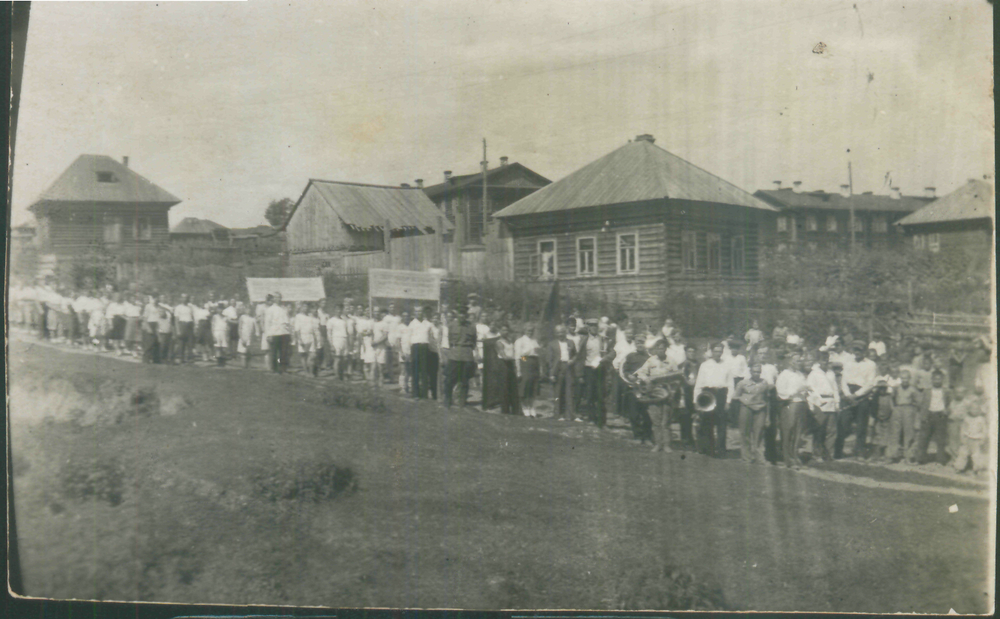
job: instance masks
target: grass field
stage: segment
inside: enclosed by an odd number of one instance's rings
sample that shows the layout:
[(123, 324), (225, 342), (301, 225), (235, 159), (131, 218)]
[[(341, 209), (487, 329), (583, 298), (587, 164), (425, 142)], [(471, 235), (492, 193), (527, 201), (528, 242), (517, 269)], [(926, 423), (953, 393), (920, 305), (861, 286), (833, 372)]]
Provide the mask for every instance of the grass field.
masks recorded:
[[(383, 412), (330, 408), (327, 387), (299, 377), (193, 367), (144, 366), (93, 355), (75, 354), (11, 340), (12, 428), (18, 525), (25, 586), (29, 595), (65, 598), (298, 605), (478, 608), (603, 608), (714, 604), (734, 609), (873, 612), (984, 613), (992, 609), (988, 503), (960, 483), (921, 484), (922, 474), (901, 474), (918, 492), (821, 479), (776, 467), (749, 467), (735, 460), (713, 460), (689, 453), (654, 454), (588, 425), (456, 411), (394, 399)], [(162, 413), (127, 414), (117, 423), (105, 423), (92, 411), (70, 422), (73, 392), (112, 399), (111, 384), (148, 389), (130, 404), (141, 413), (155, 390)], [(302, 479), (328, 465), (350, 473), (358, 488), (313, 500)], [(265, 489), (297, 487), (298, 499), (273, 498)]]

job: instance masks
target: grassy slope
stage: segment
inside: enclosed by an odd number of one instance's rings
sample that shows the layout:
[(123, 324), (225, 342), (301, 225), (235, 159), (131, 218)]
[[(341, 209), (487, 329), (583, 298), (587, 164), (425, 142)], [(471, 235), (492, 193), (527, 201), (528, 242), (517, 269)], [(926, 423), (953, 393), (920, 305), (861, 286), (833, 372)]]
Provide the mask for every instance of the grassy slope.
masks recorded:
[[(65, 423), (14, 428), (15, 454), (30, 465), (17, 479), (18, 514), (26, 585), (33, 596), (347, 606), (601, 608), (611, 604), (613, 583), (665, 556), (722, 588), (729, 605), (742, 609), (842, 611), (986, 612), (987, 547), (987, 502), (941, 494), (885, 491), (813, 479), (778, 468), (753, 467), (686, 454), (652, 454), (586, 426), (478, 413), (458, 413), (400, 402), (398, 411), (382, 414), (327, 409), (316, 387), (294, 378), (233, 371), (141, 366), (78, 356), (12, 342), (12, 375), (79, 372), (157, 386), (161, 393), (184, 392), (196, 406), (178, 415), (129, 421), (121, 426), (74, 428)], [(324, 458), (352, 466), (359, 477), (360, 492), (329, 503), (280, 505), (253, 499), (247, 472), (257, 467), (285, 470), (289, 463)], [(117, 507), (59, 499), (53, 479), (60, 460), (116, 453), (129, 471), (125, 501)], [(53, 514), (53, 501), (66, 509)]]

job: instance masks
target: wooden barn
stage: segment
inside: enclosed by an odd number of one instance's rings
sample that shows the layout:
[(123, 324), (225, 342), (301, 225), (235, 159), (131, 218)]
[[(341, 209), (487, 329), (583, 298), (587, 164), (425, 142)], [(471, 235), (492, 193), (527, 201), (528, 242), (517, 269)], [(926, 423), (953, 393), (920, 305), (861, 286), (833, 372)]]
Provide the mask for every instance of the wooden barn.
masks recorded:
[(942, 258), (955, 257), (962, 259), (968, 266), (970, 273), (989, 281), (992, 257), (995, 248), (993, 239), (995, 209), (994, 190), (992, 184), (971, 178), (965, 185), (899, 220), (896, 224), (903, 230), (915, 249), (941, 255)]
[(183, 219), (170, 230), (170, 240), (173, 245), (208, 245), (212, 246), (229, 244), (230, 230), (224, 226), (210, 220), (192, 217), (188, 217)]
[(51, 255), (60, 266), (71, 263), (74, 257), (95, 249), (141, 251), (168, 244), (169, 238), (168, 209), (179, 203), (179, 199), (129, 168), (127, 156), (120, 162), (108, 156), (83, 154), (79, 156), (30, 207), (38, 222), (37, 241), (40, 253)]
[(393, 239), (425, 237), (428, 242), (420, 246), (430, 252), (434, 251), (434, 243), (440, 244), (440, 231), (454, 228), (419, 187), (384, 186), (310, 179), (281, 230), (285, 230), (291, 275), (314, 275), (326, 270), (342, 273), (359, 272), (354, 266), (382, 268), (390, 264), (387, 249)]
[(682, 291), (715, 294), (751, 289), (758, 279), (758, 241), (762, 223), (772, 223), (777, 210), (745, 191), (655, 145), (652, 135), (640, 135), (633, 141), (494, 214), (509, 226), (514, 240), (515, 279), (533, 285), (557, 279), (564, 290), (599, 293), (634, 309), (652, 310), (667, 292)]

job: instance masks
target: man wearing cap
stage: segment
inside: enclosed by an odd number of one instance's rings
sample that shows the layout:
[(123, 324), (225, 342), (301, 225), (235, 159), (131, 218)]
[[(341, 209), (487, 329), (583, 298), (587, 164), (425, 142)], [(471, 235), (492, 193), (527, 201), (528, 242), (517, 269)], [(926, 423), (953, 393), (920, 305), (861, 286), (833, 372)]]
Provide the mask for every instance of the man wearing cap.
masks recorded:
[(724, 348), (723, 343), (717, 342), (711, 348), (711, 357), (701, 364), (693, 390), (695, 399), (703, 392), (711, 393), (715, 399), (715, 406), (713, 410), (701, 413), (698, 434), (699, 451), (712, 457), (724, 458), (727, 451), (727, 428), (728, 422), (726, 410), (728, 394), (732, 391), (731, 375), (728, 364), (721, 360)]
[(538, 393), (539, 377), (539, 359), (541, 348), (535, 337), (535, 326), (528, 324), (525, 329), (523, 335), (514, 342), (514, 352), (516, 369), (519, 380), (520, 395), (525, 416), (535, 417), (534, 400)]
[(821, 356), (819, 360), (812, 368), (807, 378), (809, 393), (807, 400), (810, 412), (810, 423), (813, 440), (813, 455), (819, 462), (832, 459), (835, 449), (837, 414), (840, 404), (840, 392), (835, 374), (831, 368), (827, 356)]
[(799, 355), (794, 355), (789, 367), (780, 373), (775, 384), (780, 409), (779, 418), (784, 466), (795, 469), (801, 467), (802, 463), (798, 455), (798, 446), (801, 430), (805, 422), (808, 406), (806, 402), (809, 392), (809, 388), (804, 371), (804, 359)]
[(273, 372), (284, 373), (290, 365), (292, 331), (291, 320), (287, 310), (282, 303), (282, 296), (279, 292), (274, 294), (274, 303), (265, 310), (264, 319), (264, 335), (267, 339), (270, 367)]
[(575, 380), (574, 365), (577, 354), (576, 346), (567, 336), (567, 328), (558, 324), (555, 328), (555, 339), (549, 342), (547, 349), (547, 366), (550, 379), (554, 386), (554, 397), (559, 401), (555, 415), (566, 420), (576, 419), (576, 415), (574, 395)]
[(476, 332), (474, 327), (470, 322), (467, 308), (459, 308), (459, 319), (448, 326), (449, 349), (448, 358), (448, 370), (445, 383), (444, 396), (445, 405), (450, 408), (452, 404), (452, 392), (457, 384), (459, 390), (459, 406), (465, 408), (467, 401), (470, 379), (475, 372), (476, 365), (473, 351), (476, 345)]
[(846, 438), (852, 431), (852, 425), (856, 426), (854, 430), (856, 440), (853, 456), (857, 458), (864, 458), (866, 451), (866, 441), (872, 402), (869, 396), (876, 385), (877, 365), (874, 361), (865, 357), (866, 347), (863, 343), (857, 342), (853, 344), (854, 360), (844, 366), (841, 389), (842, 401), (846, 407), (840, 413), (834, 458), (843, 458), (843, 448)]

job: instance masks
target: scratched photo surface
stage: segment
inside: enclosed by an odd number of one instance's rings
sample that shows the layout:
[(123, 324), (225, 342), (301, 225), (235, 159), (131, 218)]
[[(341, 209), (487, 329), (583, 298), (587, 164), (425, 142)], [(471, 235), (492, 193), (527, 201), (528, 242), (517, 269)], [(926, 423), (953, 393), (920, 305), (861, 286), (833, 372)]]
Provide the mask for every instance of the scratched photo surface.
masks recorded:
[(997, 418), (995, 350), (993, 4), (985, 1), (575, 0), (256, 2), (34, 2), (30, 8), (13, 166), (7, 308), (11, 499), (11, 586), (18, 595), (50, 599), (392, 608), (807, 611), (989, 614), (993, 611)]

